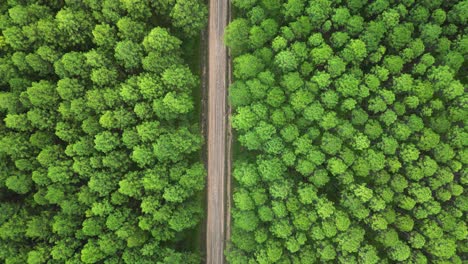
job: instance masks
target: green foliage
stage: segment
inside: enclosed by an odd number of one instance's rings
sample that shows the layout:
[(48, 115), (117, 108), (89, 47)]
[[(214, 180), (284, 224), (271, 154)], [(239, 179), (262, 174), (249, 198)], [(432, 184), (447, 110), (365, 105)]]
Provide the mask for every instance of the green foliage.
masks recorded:
[(142, 54), (142, 47), (139, 45), (131, 41), (127, 40), (127, 41), (118, 42), (115, 47), (115, 58), (122, 63), (123, 67), (127, 69), (131, 69), (136, 68), (139, 66)]
[(170, 14), (172, 22), (175, 27), (180, 29), (189, 36), (197, 36), (206, 23), (207, 19), (207, 9), (205, 5), (201, 2), (196, 0), (176, 0), (172, 10)]
[[(198, 119), (193, 115), (199, 82), (184, 55), (198, 53), (193, 49), (207, 18), (206, 4), (198, 0), (170, 1), (125, 0), (119, 1), (14, 1), (0, 2), (0, 211), (0, 263), (199, 263), (201, 259), (197, 248), (184, 239), (192, 234), (202, 218), (201, 192), (205, 185), (205, 170), (199, 155), (202, 139), (198, 132)], [(257, 200), (240, 197), (246, 208)], [(253, 175), (250, 181), (256, 182), (259, 178)]]
[(274, 61), (278, 68), (281, 70), (286, 72), (295, 70), (298, 66), (298, 64), (296, 56), (290, 51), (280, 51), (275, 57)]
[(240, 18), (235, 20), (226, 27), (225, 40), (226, 45), (230, 47), (232, 54), (239, 54), (245, 50), (248, 46), (249, 24), (247, 20)]
[[(233, 1), (236, 17), (226, 28), (225, 40), (233, 56), (233, 82), (230, 93), (233, 109), (232, 124), (240, 145), (236, 152), (233, 175), (235, 179), (233, 212), (232, 245), (225, 253), (231, 263), (461, 263), (467, 253), (465, 216), (468, 208), (463, 192), (467, 184), (465, 168), (467, 163), (465, 132), (466, 119), (466, 66), (466, 1), (416, 1), (358, 0), (336, 1), (324, 0), (252, 1)], [(260, 204), (251, 195), (259, 190), (266, 196)], [(267, 34), (264, 24), (268, 21), (273, 27)]]

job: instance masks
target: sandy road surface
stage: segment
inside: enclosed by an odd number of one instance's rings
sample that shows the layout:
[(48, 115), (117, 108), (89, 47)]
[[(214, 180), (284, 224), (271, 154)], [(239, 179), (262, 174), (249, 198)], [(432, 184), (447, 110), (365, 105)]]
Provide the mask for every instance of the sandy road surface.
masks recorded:
[(206, 249), (206, 263), (211, 264), (220, 264), (224, 263), (224, 257), (223, 253), (225, 244), (226, 192), (226, 139), (227, 117), (226, 92), (227, 87), (227, 52), (223, 42), (224, 29), (227, 23), (228, 4), (228, 0), (210, 0), (208, 38), (208, 117), (208, 161), (207, 165), (208, 169), (207, 204)]

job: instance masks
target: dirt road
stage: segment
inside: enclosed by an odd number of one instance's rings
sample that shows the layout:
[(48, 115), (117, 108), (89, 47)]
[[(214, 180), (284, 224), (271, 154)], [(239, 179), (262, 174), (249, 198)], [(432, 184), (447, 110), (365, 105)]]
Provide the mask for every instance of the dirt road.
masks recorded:
[(223, 42), (224, 29), (227, 23), (228, 5), (228, 0), (210, 0), (209, 17), (208, 42), (208, 61), (209, 65), (208, 72), (208, 153), (207, 206), (206, 247), (206, 263), (211, 264), (220, 264), (224, 263), (224, 257), (223, 253), (226, 239), (225, 235), (226, 205), (226, 144), (227, 110), (226, 98), (227, 90), (227, 52)]

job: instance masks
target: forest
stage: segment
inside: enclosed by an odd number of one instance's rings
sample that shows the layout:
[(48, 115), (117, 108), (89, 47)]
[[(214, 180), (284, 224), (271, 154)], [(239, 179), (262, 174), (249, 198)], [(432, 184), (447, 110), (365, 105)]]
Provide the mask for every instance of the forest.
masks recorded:
[(465, 125), (468, 120), (467, 95), (468, 13), (468, 0), (308, 0), (232, 0), (236, 16), (226, 29), (225, 41), (233, 57), (233, 78), (229, 99), (235, 110), (231, 120), (239, 144), (234, 154), (233, 222), (231, 243), (226, 252), (227, 260), (232, 264), (303, 263), (362, 263), (366, 264), (395, 263), (439, 264), (466, 263), (468, 256), (467, 224), (468, 194), (465, 190), (468, 185), (468, 132)]
[[(468, 260), (468, 136), (468, 117), (468, 0), (231, 0), (233, 19), (226, 28), (224, 38), (232, 64), (232, 81), (227, 99), (233, 110), (228, 122), (233, 126), (232, 206), (220, 205), (231, 209), (232, 223), (225, 251), (226, 261), (233, 264), (310, 264), (314, 263), (375, 264), (399, 263), (416, 264), (465, 264)], [(208, 0), (1, 0), (0, 9), (0, 263), (15, 264), (103, 263), (108, 264), (193, 264), (205, 262), (204, 248), (207, 189), (206, 142), (203, 97), (206, 61), (207, 40), (203, 37), (209, 25)]]
[(129, 0), (2, 0), (0, 7), (0, 263), (10, 264), (69, 263), (105, 263), (154, 264), (200, 263), (201, 257), (196, 241), (197, 229), (204, 214), (202, 200), (206, 172), (200, 157), (203, 144), (195, 102), (201, 87), (197, 66), (199, 36), (207, 21), (207, 8), (204, 2), (197, 0), (173, 0), (169, 1)]

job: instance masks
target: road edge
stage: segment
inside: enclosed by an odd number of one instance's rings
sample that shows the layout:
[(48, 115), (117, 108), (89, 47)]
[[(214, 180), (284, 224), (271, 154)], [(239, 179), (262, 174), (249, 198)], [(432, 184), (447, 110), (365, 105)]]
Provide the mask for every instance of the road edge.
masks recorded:
[[(232, 197), (232, 146), (233, 134), (232, 136), (231, 118), (232, 110), (229, 98), (230, 92), (229, 88), (231, 84), (232, 80), (232, 74), (231, 53), (229, 48), (227, 48), (227, 78), (226, 82), (227, 86), (226, 96), (227, 114), (227, 127), (226, 125), (227, 133), (227, 147), (226, 154), (227, 158), (226, 163), (226, 204), (226, 221), (225, 232), (226, 236), (225, 251), (227, 246), (230, 241), (231, 233), (231, 219)], [(232, 1), (228, 0), (227, 11), (227, 24), (231, 23), (231, 2)]]

